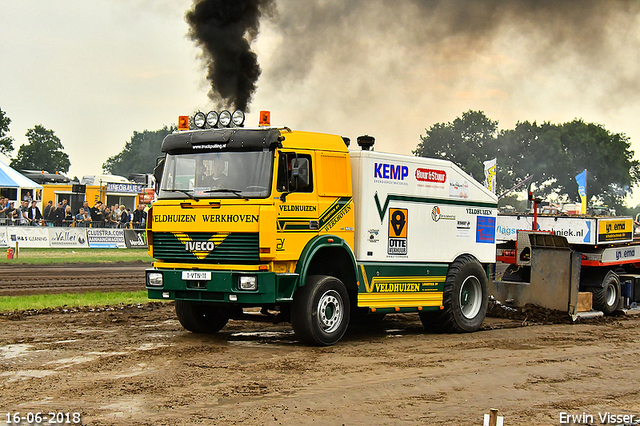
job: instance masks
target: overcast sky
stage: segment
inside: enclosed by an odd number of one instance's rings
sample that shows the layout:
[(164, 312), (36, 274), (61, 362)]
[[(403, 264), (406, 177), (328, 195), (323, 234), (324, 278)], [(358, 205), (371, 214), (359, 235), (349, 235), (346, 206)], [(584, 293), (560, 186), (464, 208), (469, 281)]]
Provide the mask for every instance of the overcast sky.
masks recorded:
[[(569, 0), (553, 2), (516, 1), (410, 0), (318, 0), (314, 1), (276, 0), (275, 9), (261, 21), (260, 33), (253, 43), (262, 71), (246, 125), (257, 125), (259, 110), (270, 110), (273, 124), (352, 137), (365, 134), (376, 136), (376, 150), (410, 155), (424, 131), (435, 123), (451, 121), (469, 109), (483, 110), (489, 118), (499, 121), (499, 128), (512, 128), (518, 120), (564, 122), (577, 118), (602, 124), (610, 131), (630, 136), (636, 155), (640, 159), (640, 15), (637, 1), (605, 1)], [(37, 124), (53, 130), (60, 139), (71, 162), (70, 177), (98, 174), (107, 158), (120, 153), (135, 131), (155, 130), (178, 121), (176, 116), (214, 108), (207, 96), (209, 88), (198, 47), (186, 36), (189, 29), (184, 17), (192, 0), (98, 0), (90, 1), (0, 0), (0, 107), (12, 121), (9, 129), (17, 147), (26, 142), (25, 132)], [(640, 203), (640, 190), (636, 190), (632, 204)]]

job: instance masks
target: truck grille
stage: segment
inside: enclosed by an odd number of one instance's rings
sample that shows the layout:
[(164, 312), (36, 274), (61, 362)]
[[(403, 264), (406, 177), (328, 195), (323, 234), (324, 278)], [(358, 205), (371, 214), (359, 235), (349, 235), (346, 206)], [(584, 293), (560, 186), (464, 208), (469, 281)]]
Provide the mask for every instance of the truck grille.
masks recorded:
[[(210, 263), (222, 263), (227, 264), (234, 263), (247, 264), (259, 262), (259, 240), (258, 233), (233, 233), (227, 234), (205, 233), (193, 233), (177, 234), (166, 232), (152, 234), (153, 250), (153, 257), (160, 260), (177, 262)], [(193, 252), (188, 249), (193, 249), (194, 243), (199, 242), (203, 248), (210, 241), (216, 241), (215, 248), (209, 252)]]

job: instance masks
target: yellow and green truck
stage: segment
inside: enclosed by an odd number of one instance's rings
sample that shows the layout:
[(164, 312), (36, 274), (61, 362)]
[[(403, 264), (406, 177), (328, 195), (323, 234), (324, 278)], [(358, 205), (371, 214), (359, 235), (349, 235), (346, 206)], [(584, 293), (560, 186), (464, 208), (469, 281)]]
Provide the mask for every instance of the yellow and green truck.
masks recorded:
[(209, 128), (181, 131), (168, 135), (161, 146), (165, 156), (155, 171), (158, 182), (157, 200), (148, 213), (147, 236), (150, 254), (156, 261), (146, 272), (146, 286), (150, 299), (175, 300), (176, 315), (184, 328), (196, 333), (216, 333), (232, 318), (290, 322), (298, 339), (311, 345), (332, 345), (342, 338), (350, 322), (373, 324), (389, 313), (418, 313), (426, 329), (441, 332), (471, 332), (481, 327), (488, 306), (487, 271), (497, 258), (495, 241), (497, 202), (495, 195), (449, 161), (374, 152), (372, 136), (358, 137), (359, 149), (349, 149), (349, 140), (340, 136), (291, 130), (285, 127), (232, 128)]

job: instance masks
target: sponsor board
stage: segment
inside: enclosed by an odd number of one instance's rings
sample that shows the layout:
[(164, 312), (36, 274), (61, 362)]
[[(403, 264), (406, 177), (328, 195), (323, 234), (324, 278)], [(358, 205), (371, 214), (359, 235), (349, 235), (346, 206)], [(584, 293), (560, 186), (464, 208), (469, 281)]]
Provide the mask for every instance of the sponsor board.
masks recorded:
[(124, 239), (124, 229), (120, 229), (102, 228), (98, 229), (94, 228), (86, 229), (89, 247), (94, 248), (127, 248)]
[(615, 242), (628, 241), (632, 240), (633, 234), (633, 219), (629, 218), (625, 218), (621, 219), (617, 218), (618, 219), (598, 219), (598, 243), (609, 242)]
[(88, 247), (87, 240), (87, 228), (55, 227), (48, 227), (49, 239), (51, 247), (84, 248)]
[(447, 214), (443, 214), (439, 206), (434, 206), (432, 209), (431, 213), (431, 217), (434, 222), (438, 222), (441, 220), (456, 220), (456, 216), (454, 215)]
[(142, 248), (146, 249), (148, 248), (146, 240), (146, 230), (142, 230), (124, 229), (124, 237), (125, 243), (127, 248)]
[(601, 260), (603, 263), (616, 262), (620, 263), (625, 262), (637, 261), (640, 260), (640, 248), (633, 246), (627, 246), (629, 247), (617, 248), (608, 248), (603, 251)]
[(457, 220), (456, 223), (456, 237), (459, 238), (467, 238), (471, 236), (471, 221), (469, 220)]
[(3, 227), (4, 228), (0, 228), (0, 247), (7, 247), (9, 246), (7, 236), (7, 228)]
[[(557, 235), (565, 237), (570, 244), (583, 244), (592, 245), (597, 244), (596, 227), (596, 218), (564, 217), (559, 218), (555, 217), (538, 216), (537, 225), (537, 230), (551, 232)], [(499, 214), (496, 224), (496, 239), (500, 241), (515, 241), (517, 238), (517, 230), (532, 230), (533, 216), (522, 215), (518, 216), (514, 215), (503, 216)]]
[(449, 182), (449, 194), (450, 198), (467, 199), (469, 196), (469, 182), (466, 180), (455, 180)]
[(408, 252), (407, 243), (408, 213), (408, 209), (398, 209), (390, 208), (389, 213), (388, 247), (387, 255), (407, 255)]
[(483, 243), (494, 244), (496, 239), (496, 218), (488, 216), (477, 216), (476, 233), (476, 243)]
[(445, 188), (447, 178), (447, 174), (445, 170), (426, 168), (422, 168), (418, 167), (415, 171), (416, 186), (419, 188), (442, 190)]
[(7, 227), (8, 244), (13, 247), (17, 243), (20, 248), (45, 248), (50, 247), (48, 229), (44, 227), (28, 226), (21, 227), (22, 226)]
[(109, 192), (130, 193), (135, 194), (141, 193), (144, 186), (140, 184), (128, 183), (107, 183), (106, 191)]
[(406, 165), (402, 165), (385, 163), (376, 163), (374, 165), (374, 182), (379, 183), (390, 183), (394, 184), (409, 185), (404, 181), (409, 175), (409, 169)]

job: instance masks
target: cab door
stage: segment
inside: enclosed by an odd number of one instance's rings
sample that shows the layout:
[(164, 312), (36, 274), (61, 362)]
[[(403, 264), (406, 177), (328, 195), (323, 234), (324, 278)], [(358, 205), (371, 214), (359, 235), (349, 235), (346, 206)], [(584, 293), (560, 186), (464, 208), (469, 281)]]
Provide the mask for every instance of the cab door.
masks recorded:
[[(276, 210), (276, 256), (278, 260), (298, 260), (303, 249), (310, 240), (318, 235), (320, 227), (317, 194), (315, 190), (316, 184), (315, 157), (313, 152), (300, 150), (283, 150), (278, 153), (276, 161), (277, 169), (274, 196), (274, 202)], [(302, 182), (304, 177), (297, 176), (307, 173), (306, 184)]]
[(317, 182), (316, 190), (318, 202), (320, 234), (336, 235), (344, 240), (354, 249), (354, 209), (352, 197), (352, 186), (349, 153), (341, 152), (318, 151), (316, 155), (316, 175), (322, 177)]

